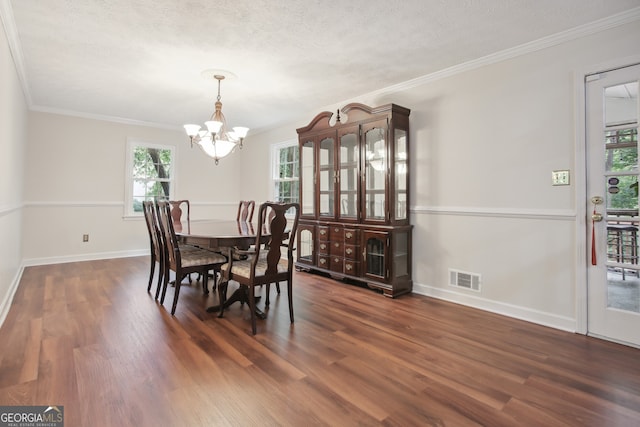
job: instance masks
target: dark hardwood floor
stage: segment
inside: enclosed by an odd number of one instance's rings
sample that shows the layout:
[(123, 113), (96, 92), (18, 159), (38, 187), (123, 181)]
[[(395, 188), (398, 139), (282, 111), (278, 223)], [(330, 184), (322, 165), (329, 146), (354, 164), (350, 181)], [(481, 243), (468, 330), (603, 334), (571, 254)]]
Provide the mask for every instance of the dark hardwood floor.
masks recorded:
[(388, 299), (373, 291), (305, 273), (295, 273), (294, 299), (295, 325), (289, 324), (286, 290), (278, 297), (272, 285), (272, 301), (267, 320), (258, 320), (258, 335), (251, 336), (248, 306), (233, 305), (222, 320), (204, 310), (217, 301), (214, 293), (204, 297), (198, 283), (182, 287), (175, 318), (168, 313), (173, 292), (169, 291), (163, 308), (147, 293), (148, 257), (140, 257), (33, 267), (26, 268), (9, 313), (0, 331), (0, 405), (64, 405), (65, 426), (299, 426), (316, 425), (339, 426), (363, 425), (424, 426), (640, 426), (640, 350), (552, 329), (417, 295)]

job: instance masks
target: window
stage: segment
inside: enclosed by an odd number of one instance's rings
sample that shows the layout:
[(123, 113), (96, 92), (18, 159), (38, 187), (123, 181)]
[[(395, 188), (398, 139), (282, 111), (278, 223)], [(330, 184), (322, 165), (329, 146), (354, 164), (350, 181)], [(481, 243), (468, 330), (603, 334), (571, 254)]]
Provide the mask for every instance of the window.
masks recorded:
[(297, 141), (293, 140), (278, 144), (272, 146), (272, 159), (273, 199), (278, 201), (287, 203), (299, 201), (299, 154)]
[(148, 200), (156, 200), (171, 199), (173, 195), (175, 169), (174, 165), (175, 157), (175, 147), (148, 143), (135, 140), (129, 140), (127, 146), (127, 164), (125, 212), (125, 216), (142, 216), (142, 202)]

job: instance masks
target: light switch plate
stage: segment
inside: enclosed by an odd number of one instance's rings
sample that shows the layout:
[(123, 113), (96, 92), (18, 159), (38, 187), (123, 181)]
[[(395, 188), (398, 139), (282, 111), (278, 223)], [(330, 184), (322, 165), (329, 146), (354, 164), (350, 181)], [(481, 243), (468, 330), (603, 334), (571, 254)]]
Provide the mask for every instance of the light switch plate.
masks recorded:
[(557, 170), (552, 172), (552, 185), (556, 186), (563, 185), (569, 185), (570, 183), (570, 171), (568, 170)]

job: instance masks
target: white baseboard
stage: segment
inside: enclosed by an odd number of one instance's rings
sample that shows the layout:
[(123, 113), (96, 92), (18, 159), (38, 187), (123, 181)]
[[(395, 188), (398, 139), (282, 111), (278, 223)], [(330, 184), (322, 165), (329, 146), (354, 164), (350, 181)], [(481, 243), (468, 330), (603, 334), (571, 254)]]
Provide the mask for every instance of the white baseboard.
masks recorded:
[(86, 254), (75, 255), (55, 257), (37, 258), (26, 259), (22, 261), (24, 267), (31, 266), (55, 264), (74, 262), (98, 260), (103, 259), (122, 258), (149, 255), (149, 249), (144, 250), (123, 251), (111, 252), (105, 252)]
[(413, 292), (417, 294), (428, 296), (471, 307), (506, 316), (553, 328), (570, 332), (576, 332), (577, 328), (576, 319), (566, 317), (514, 305), (491, 300), (451, 290), (414, 283), (413, 284)]
[(2, 326), (10, 309), (13, 298), (18, 287), (24, 270), (24, 266), (21, 266), (18, 270), (9, 288), (9, 289), (0, 305), (0, 327)]

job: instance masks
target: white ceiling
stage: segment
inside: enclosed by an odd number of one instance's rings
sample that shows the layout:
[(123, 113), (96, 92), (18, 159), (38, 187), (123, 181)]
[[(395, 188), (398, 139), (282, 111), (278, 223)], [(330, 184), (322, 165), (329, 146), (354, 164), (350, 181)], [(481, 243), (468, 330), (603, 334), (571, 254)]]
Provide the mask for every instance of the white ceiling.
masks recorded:
[(625, 16), (639, 17), (640, 0), (305, 0), (0, 0), (0, 12), (31, 109), (151, 123), (178, 129), (183, 123), (202, 123), (212, 114), (217, 85), (200, 77), (203, 69), (227, 69), (238, 77), (222, 82), (223, 111), (230, 126), (245, 125), (256, 131), (299, 118), (301, 113), (315, 115), (319, 108), (392, 86), (554, 35), (609, 22), (623, 21)]

